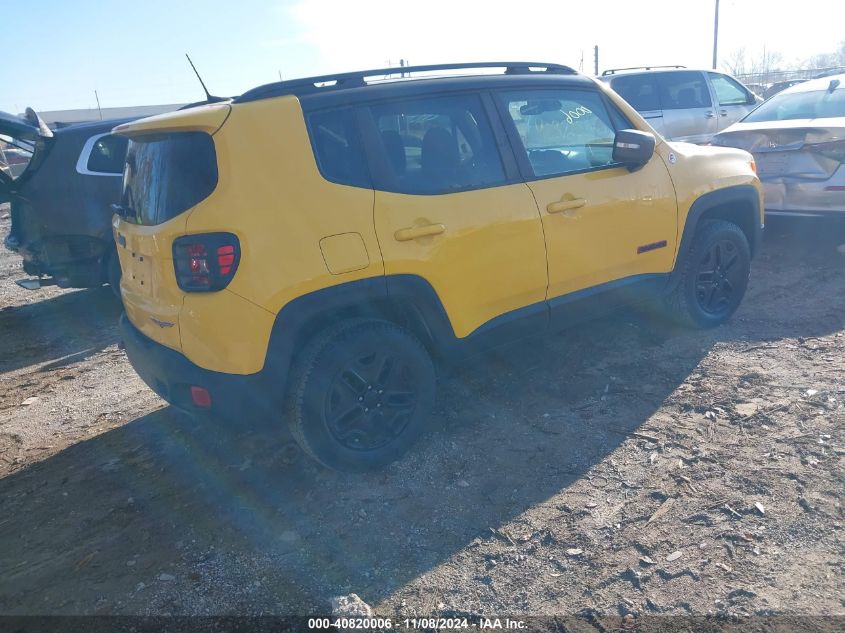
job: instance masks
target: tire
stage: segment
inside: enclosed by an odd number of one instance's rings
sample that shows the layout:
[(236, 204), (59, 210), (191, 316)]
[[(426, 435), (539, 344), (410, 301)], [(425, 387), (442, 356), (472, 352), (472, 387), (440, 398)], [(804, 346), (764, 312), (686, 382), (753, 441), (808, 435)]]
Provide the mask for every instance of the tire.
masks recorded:
[(750, 273), (751, 254), (747, 239), (741, 229), (731, 222), (720, 220), (707, 220), (695, 232), (692, 245), (685, 258), (678, 264), (682, 267), (678, 284), (667, 299), (670, 316), (681, 325), (697, 328), (712, 328), (726, 322), (738, 308), (746, 291)]
[(120, 288), (120, 284), (122, 273), (117, 252), (113, 249), (107, 256), (105, 274), (106, 272), (106, 280), (115, 296), (120, 300), (122, 300)]
[(293, 437), (306, 453), (328, 468), (348, 472), (361, 472), (380, 468), (399, 458), (429, 426), (431, 408), (435, 400), (436, 382), (434, 366), (426, 349), (412, 334), (395, 324), (384, 321), (357, 319), (341, 323), (321, 333), (305, 347), (295, 365), (285, 407), (286, 416)]

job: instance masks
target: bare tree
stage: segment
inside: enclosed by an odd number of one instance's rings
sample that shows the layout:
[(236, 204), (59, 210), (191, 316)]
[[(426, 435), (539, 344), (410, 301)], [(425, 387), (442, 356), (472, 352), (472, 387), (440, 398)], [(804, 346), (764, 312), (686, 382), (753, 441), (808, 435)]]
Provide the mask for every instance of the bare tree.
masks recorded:
[(829, 53), (818, 54), (807, 59), (802, 63), (802, 67), (810, 69), (827, 68), (845, 66), (845, 39), (838, 46), (837, 50)]
[(745, 48), (738, 48), (723, 61), (723, 67), (733, 75), (746, 76), (752, 75), (761, 79), (765, 78), (766, 75), (778, 71), (783, 63), (783, 55), (777, 51), (770, 51), (765, 46), (759, 55), (754, 55), (748, 54)]
[(723, 59), (722, 64), (723, 68), (733, 75), (742, 75), (747, 73), (747, 56), (745, 47), (734, 50), (726, 59)]

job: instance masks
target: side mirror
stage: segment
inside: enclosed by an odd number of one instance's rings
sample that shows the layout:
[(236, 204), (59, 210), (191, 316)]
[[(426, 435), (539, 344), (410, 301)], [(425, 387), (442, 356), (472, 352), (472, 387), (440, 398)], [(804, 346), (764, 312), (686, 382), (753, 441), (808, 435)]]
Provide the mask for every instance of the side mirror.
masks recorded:
[(653, 156), (655, 147), (655, 139), (652, 134), (636, 130), (629, 129), (618, 131), (615, 136), (612, 157), (614, 162), (622, 163), (632, 171), (640, 168), (648, 162)]
[(749, 92), (746, 103), (746, 105), (756, 105), (761, 102), (762, 102), (763, 99), (762, 99), (752, 92)]

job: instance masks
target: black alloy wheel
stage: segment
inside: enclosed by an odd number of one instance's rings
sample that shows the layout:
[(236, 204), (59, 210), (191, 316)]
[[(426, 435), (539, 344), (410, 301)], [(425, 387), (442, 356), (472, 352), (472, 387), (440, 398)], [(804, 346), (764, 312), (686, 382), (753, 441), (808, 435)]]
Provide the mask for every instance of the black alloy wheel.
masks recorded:
[(391, 321), (357, 318), (340, 322), (317, 335), (300, 353), (293, 371), (285, 406), (288, 424), (295, 439), (307, 454), (329, 468), (350, 472), (358, 472), (380, 468), (400, 457), (428, 427), (436, 390), (436, 376), (433, 362), (427, 350), (411, 332)]
[(353, 356), (335, 376), (328, 390), (323, 411), (323, 420), (333, 437), (343, 446), (350, 449), (368, 451), (378, 449), (395, 440), (405, 431), (419, 399), (419, 395), (407, 364), (400, 355), (387, 351), (376, 351), (366, 354)]
[(700, 260), (696, 273), (695, 295), (700, 307), (705, 313), (718, 317), (731, 309), (734, 303), (734, 294), (744, 289), (743, 274), (747, 275), (740, 265), (740, 255), (738, 247), (734, 241), (727, 239), (722, 239), (713, 242), (708, 250)]

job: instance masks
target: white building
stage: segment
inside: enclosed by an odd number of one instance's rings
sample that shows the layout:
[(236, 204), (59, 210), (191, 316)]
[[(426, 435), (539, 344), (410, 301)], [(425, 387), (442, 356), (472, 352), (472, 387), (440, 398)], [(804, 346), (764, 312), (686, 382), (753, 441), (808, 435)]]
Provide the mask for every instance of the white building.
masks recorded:
[(139, 118), (176, 110), (185, 104), (170, 104), (166, 105), (160, 105), (140, 106), (81, 109), (37, 112), (42, 120), (51, 127), (60, 127), (68, 124), (103, 120), (135, 117)]

